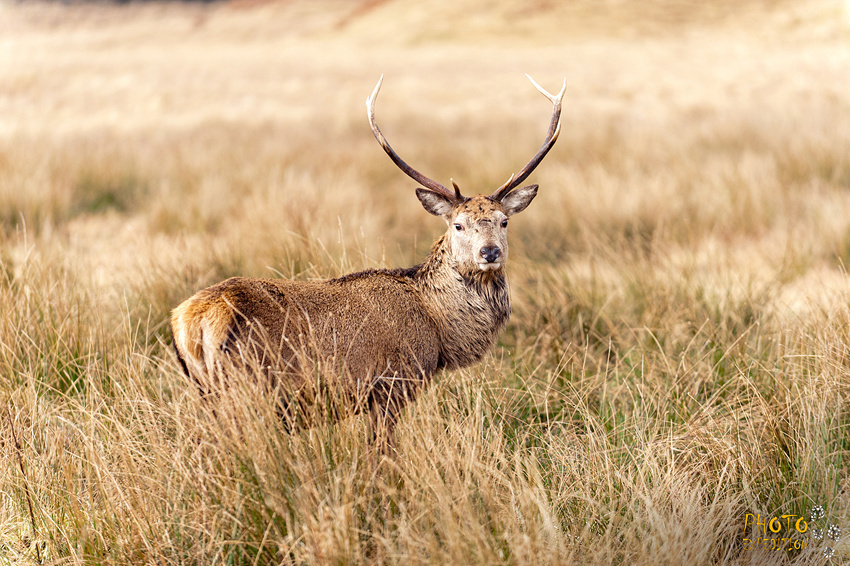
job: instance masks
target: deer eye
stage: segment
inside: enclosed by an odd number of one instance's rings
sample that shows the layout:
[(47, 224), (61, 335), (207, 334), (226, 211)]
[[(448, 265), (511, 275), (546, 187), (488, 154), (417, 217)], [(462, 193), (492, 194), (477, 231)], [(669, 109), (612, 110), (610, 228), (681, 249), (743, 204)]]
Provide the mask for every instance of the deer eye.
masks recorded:
[(457, 231), (463, 231), (464, 228), (463, 227), (460, 223), (454, 223), (454, 227), (456, 230)]
[(508, 224), (508, 220), (507, 219), (503, 219), (501, 223), (501, 227), (504, 228), (506, 228)]

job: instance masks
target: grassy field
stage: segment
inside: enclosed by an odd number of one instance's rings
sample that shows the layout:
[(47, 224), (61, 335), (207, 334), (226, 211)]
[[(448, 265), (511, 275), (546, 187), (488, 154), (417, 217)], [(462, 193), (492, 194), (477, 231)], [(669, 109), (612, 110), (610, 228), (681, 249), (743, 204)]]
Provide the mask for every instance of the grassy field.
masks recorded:
[[(841, 564), (850, 554), (850, 205), (850, 6), (834, 0), (775, 2), (457, 1), (240, 0), (226, 5), (0, 3), (0, 565), (11, 564), (550, 564)], [(182, 376), (170, 347), (167, 313), (193, 292), (232, 274), (321, 279), (364, 268), (413, 265), (445, 227), (421, 209), (410, 182), (388, 160), (370, 133), (363, 103), (382, 73), (385, 78), (377, 115), (392, 145), (419, 170), (444, 183), (452, 176), (467, 194), (489, 193), (533, 156), (544, 136), (551, 107), (524, 79), (525, 72), (554, 92), (568, 79), (560, 140), (530, 180), (542, 186), (535, 202), (511, 223), (512, 320), (491, 357), (464, 371), (444, 372), (401, 418), (393, 456), (371, 449), (363, 417), (289, 434), (283, 431), (272, 402), (244, 384), (214, 411)], [(834, 524), (842, 530), (838, 541), (814, 535)]]

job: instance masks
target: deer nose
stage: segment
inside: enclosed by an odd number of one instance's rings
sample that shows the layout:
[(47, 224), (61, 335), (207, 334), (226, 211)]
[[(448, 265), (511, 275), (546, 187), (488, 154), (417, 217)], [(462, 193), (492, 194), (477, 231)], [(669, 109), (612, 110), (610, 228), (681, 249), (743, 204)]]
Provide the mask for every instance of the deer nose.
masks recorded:
[(493, 263), (497, 261), (501, 254), (500, 248), (496, 246), (491, 247), (485, 247), (481, 248), (480, 253), (487, 263)]

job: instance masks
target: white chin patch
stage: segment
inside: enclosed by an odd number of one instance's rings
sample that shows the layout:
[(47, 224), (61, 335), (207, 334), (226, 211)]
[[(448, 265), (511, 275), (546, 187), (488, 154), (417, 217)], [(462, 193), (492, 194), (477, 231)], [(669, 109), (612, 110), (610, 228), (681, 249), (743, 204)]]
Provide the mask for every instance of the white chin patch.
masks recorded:
[(478, 263), (478, 267), (483, 271), (495, 271), (501, 267), (501, 262), (492, 262), (490, 263)]

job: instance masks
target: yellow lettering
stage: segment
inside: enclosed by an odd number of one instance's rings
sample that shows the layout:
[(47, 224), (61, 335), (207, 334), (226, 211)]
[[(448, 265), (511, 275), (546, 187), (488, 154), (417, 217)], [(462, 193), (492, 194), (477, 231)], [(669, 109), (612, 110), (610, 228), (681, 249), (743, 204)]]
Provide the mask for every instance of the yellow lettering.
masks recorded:
[(762, 527), (763, 533), (763, 537), (766, 538), (766, 528), (767, 524), (763, 522), (761, 522), (760, 518), (760, 514), (758, 514), (756, 524), (755, 522), (756, 527)]
[(791, 519), (792, 517), (796, 517), (796, 515), (792, 514), (786, 514), (781, 516), (782, 519), (787, 519), (786, 528), (790, 530)]
[[(795, 529), (800, 533), (804, 533), (807, 531), (808, 527), (807, 522), (805, 521), (803, 516), (799, 516), (801, 517), (796, 521), (795, 525)], [(801, 521), (802, 523), (802, 529), (801, 526)]]
[[(770, 521), (768, 527), (772, 533), (777, 533), (781, 531), (781, 523), (777, 517), (773, 517)], [(776, 529), (773, 528), (773, 525), (775, 521), (776, 523)]]

